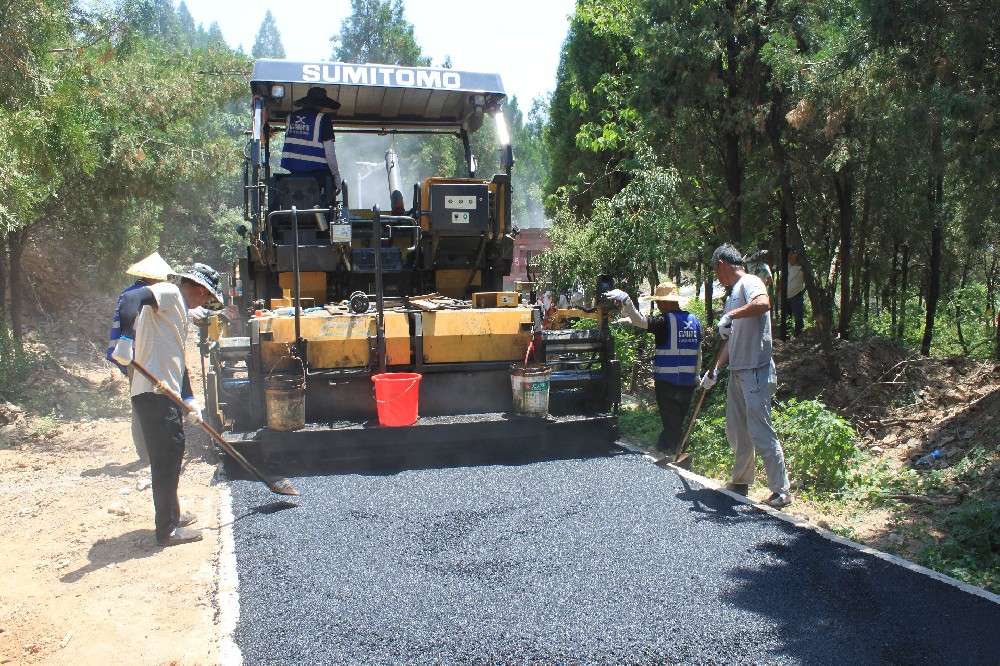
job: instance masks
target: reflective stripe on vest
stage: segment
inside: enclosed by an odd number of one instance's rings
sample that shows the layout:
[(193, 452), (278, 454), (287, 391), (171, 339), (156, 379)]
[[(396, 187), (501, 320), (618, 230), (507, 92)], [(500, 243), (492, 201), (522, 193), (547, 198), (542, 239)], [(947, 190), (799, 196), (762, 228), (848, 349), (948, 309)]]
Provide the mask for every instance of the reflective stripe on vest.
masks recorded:
[(670, 318), (670, 333), (664, 344), (657, 346), (655, 350), (654, 369), (654, 380), (666, 381), (679, 386), (693, 386), (697, 380), (700, 339), (700, 325), (695, 317), (688, 313), (669, 312), (664, 315)]
[(319, 139), (321, 123), (324, 114), (308, 109), (293, 113), (289, 116), (280, 166), (292, 172), (317, 171), (327, 168), (325, 149)]

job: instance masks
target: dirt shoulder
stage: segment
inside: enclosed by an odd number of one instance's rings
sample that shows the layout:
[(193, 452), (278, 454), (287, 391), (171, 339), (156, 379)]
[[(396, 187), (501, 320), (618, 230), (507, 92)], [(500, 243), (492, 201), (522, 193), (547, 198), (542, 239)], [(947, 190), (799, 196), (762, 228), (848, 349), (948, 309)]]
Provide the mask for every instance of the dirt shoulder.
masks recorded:
[[(162, 549), (155, 543), (149, 469), (138, 464), (131, 439), (126, 383), (119, 373), (90, 355), (90, 361), (71, 366), (65, 356), (43, 374), (37, 393), (73, 404), (60, 406), (80, 414), (75, 418), (24, 416), (8, 407), (0, 429), (0, 492), (7, 500), (0, 505), (0, 529), (4, 534), (0, 565), (0, 663), (35, 664), (210, 664), (218, 662), (218, 628), (214, 601), (219, 557), (219, 521), (221, 486), (216, 483), (217, 456), (204, 435), (190, 426), (179, 491), (182, 509), (196, 513), (205, 538), (200, 542)], [(189, 349), (189, 367), (195, 376), (198, 362)]]

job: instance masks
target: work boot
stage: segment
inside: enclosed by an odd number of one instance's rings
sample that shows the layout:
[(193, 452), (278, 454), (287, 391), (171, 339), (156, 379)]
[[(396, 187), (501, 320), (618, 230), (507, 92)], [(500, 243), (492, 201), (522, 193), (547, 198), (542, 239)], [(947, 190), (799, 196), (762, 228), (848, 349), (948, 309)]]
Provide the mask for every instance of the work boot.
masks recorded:
[(177, 524), (178, 527), (186, 527), (191, 525), (197, 522), (197, 517), (195, 514), (187, 512), (181, 513), (181, 514)]
[(170, 546), (202, 540), (203, 536), (201, 530), (190, 529), (183, 527), (175, 527), (167, 537), (163, 538), (157, 537), (157, 543), (161, 546)]
[(782, 508), (791, 505), (793, 501), (792, 493), (785, 492), (780, 493), (773, 493), (769, 498), (764, 501), (765, 504), (774, 508)]
[(749, 484), (744, 484), (731, 482), (727, 482), (724, 486), (725, 489), (737, 494), (741, 495), (745, 497), (748, 496), (749, 488)]

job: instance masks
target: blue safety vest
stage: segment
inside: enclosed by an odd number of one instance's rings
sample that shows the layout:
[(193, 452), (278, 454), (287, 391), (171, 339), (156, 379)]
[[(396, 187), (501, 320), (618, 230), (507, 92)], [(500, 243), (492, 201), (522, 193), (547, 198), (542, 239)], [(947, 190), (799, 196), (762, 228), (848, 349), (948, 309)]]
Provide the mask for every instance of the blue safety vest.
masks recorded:
[(658, 381), (664, 381), (681, 386), (694, 386), (698, 379), (698, 369), (699, 353), (702, 336), (700, 324), (697, 318), (688, 312), (669, 312), (664, 315), (669, 327), (668, 333), (655, 348), (654, 379)]
[(324, 114), (314, 109), (302, 109), (294, 112), (289, 116), (280, 166), (291, 172), (304, 172), (324, 170), (328, 168), (325, 151), (320, 138), (321, 125)]

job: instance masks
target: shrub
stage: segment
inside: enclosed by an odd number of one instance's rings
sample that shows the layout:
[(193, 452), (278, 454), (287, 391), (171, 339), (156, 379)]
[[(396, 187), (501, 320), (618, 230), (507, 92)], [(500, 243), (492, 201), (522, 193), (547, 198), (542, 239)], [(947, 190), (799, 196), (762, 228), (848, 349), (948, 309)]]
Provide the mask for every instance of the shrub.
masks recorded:
[(834, 490), (843, 487), (848, 477), (849, 468), (848, 461), (857, 457), (859, 452), (855, 444), (855, 432), (847, 421), (830, 410), (818, 400), (800, 400), (793, 398), (784, 403), (779, 403), (772, 414), (773, 423), (783, 447), (789, 477), (797, 480), (806, 486), (816, 490)]
[(26, 350), (21, 342), (15, 339), (0, 313), (0, 400), (14, 400), (22, 394), (27, 380), (31, 377), (38, 362), (38, 356)]

